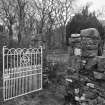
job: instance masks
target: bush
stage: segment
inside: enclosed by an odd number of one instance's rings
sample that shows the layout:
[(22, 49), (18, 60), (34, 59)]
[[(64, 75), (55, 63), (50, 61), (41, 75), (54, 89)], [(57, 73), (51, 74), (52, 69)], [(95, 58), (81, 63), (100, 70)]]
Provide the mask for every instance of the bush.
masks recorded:
[(89, 13), (88, 10), (89, 7), (87, 5), (82, 11), (82, 13), (79, 13), (74, 16), (71, 21), (69, 21), (66, 27), (66, 32), (67, 44), (69, 44), (68, 40), (69, 42), (68, 38), (72, 35), (70, 34), (79, 33), (80, 33), (80, 30), (88, 28), (96, 28), (99, 32), (102, 40), (105, 39), (104, 32), (104, 28), (95, 15), (95, 13)]

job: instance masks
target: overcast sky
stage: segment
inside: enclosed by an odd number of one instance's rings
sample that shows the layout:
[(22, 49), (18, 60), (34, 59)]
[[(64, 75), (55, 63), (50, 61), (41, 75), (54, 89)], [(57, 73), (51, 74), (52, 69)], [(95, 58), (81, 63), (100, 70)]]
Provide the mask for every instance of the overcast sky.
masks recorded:
[(82, 7), (86, 5), (88, 2), (90, 5), (89, 11), (91, 12), (95, 11), (98, 12), (96, 11), (101, 11), (102, 13), (102, 8), (104, 8), (104, 12), (103, 16), (98, 17), (101, 19), (104, 19), (105, 21), (105, 0), (76, 0), (76, 4), (78, 7)]
[(105, 6), (105, 0), (77, 0), (77, 4), (78, 3), (81, 5), (83, 5), (87, 3), (88, 2), (92, 3), (91, 4), (90, 11), (92, 11), (96, 10), (96, 11), (100, 9)]

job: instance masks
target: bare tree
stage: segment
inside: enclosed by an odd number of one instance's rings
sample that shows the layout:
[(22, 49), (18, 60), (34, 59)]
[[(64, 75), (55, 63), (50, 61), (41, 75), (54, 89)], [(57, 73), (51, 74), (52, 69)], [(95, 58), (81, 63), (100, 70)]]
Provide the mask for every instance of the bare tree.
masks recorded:
[(1, 18), (5, 24), (5, 26), (6, 24), (9, 30), (9, 39), (11, 43), (13, 41), (11, 41), (13, 37), (13, 32), (12, 28), (13, 24), (17, 22), (18, 24), (18, 31), (19, 29), (18, 36), (18, 43), (22, 42), (21, 41), (22, 36), (24, 32), (24, 24), (26, 12), (26, 7), (27, 1), (25, 0), (7, 0), (9, 1), (5, 0), (0, 0), (0, 1), (2, 4), (1, 5), (1, 9), (0, 7), (1, 13), (0, 11), (1, 15)]
[[(63, 45), (66, 39), (66, 25), (67, 23), (71, 18), (73, 7), (72, 9), (73, 5), (73, 0), (33, 0), (32, 7), (33, 7), (34, 15), (33, 15), (35, 19), (36, 22), (34, 23), (36, 23), (37, 33), (50, 32), (56, 29), (56, 28), (60, 28), (61, 32), (62, 45)], [(52, 35), (50, 33), (47, 38), (48, 38), (49, 41)]]
[(55, 23), (57, 27), (62, 27), (60, 28), (62, 33), (62, 34), (61, 38), (62, 36), (62, 44), (64, 44), (66, 37), (66, 26), (67, 22), (71, 19), (73, 8), (73, 2), (75, 1), (71, 0), (62, 0), (64, 1), (60, 0), (56, 0), (55, 3), (55, 11), (54, 12), (55, 16), (54, 20), (55, 18)]
[(42, 32), (47, 30), (47, 29), (51, 28), (51, 24), (53, 23), (52, 19), (53, 21), (52, 17), (53, 7), (53, 0), (46, 0), (48, 1), (42, 0), (43, 1), (39, 0), (33, 0), (33, 8), (35, 11), (34, 10), (35, 13), (36, 25), (38, 29), (38, 33), (42, 33)]
[(26, 4), (27, 6), (28, 1), (24, 0), (15, 0), (17, 1), (16, 10), (18, 21), (19, 26), (18, 39), (18, 43), (20, 43), (22, 38), (22, 36), (24, 33), (24, 26), (25, 22), (24, 22), (26, 14), (25, 10)]
[(0, 17), (5, 25), (8, 27), (9, 33), (9, 45), (12, 41), (13, 37), (13, 32), (12, 27), (15, 22), (15, 18), (14, 5), (15, 7), (13, 0), (7, 0), (9, 1), (5, 0), (0, 0), (1, 3), (0, 8)]

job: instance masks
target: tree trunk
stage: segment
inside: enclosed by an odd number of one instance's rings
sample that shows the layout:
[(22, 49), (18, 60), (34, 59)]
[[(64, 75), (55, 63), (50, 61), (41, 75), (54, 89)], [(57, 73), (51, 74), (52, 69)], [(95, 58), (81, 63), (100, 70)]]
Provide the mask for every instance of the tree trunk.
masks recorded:
[(65, 27), (65, 31), (66, 37), (65, 35), (66, 39), (66, 45), (69, 46), (69, 35), (67, 33), (67, 29)]
[(21, 40), (21, 33), (19, 29), (18, 38), (18, 44), (20, 44)]
[(13, 34), (12, 25), (10, 25), (9, 27), (8, 25), (9, 33), (9, 47), (12, 47), (13, 38)]

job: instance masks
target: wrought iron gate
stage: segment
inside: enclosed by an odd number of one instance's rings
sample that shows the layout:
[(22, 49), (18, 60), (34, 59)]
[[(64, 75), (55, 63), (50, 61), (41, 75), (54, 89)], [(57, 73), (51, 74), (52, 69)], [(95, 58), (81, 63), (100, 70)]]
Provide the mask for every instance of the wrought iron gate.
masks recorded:
[(30, 49), (23, 48), (25, 49), (17, 48), (18, 49), (13, 48), (9, 49), (10, 48), (3, 47), (3, 95), (4, 101), (20, 96), (36, 91), (41, 90), (42, 88), (42, 47), (36, 48), (28, 48)]

